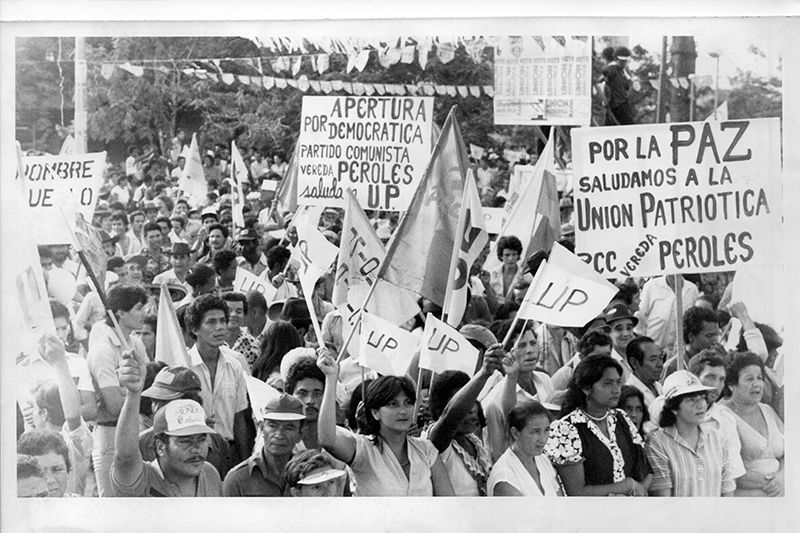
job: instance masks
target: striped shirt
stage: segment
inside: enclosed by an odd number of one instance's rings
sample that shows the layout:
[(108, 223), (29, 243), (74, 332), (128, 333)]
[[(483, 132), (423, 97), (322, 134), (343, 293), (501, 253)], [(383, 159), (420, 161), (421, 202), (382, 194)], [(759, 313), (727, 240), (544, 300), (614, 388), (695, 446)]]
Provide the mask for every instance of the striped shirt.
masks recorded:
[(716, 430), (701, 426), (697, 449), (693, 450), (686, 440), (679, 435), (675, 426), (665, 427), (650, 434), (645, 449), (646, 454), (653, 471), (653, 478), (650, 491), (669, 489), (672, 496), (685, 497), (718, 497), (723, 493), (733, 492), (735, 484), (730, 471), (726, 448), (720, 433)]

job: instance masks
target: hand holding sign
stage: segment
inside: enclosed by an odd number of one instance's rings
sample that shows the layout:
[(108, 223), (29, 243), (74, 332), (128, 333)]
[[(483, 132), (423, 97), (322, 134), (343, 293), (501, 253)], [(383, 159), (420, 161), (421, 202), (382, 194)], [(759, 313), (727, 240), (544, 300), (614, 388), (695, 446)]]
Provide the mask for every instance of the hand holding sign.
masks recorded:
[(425, 328), (421, 342), (419, 366), (437, 373), (449, 370), (460, 370), (471, 376), (475, 373), (475, 368), (480, 352), (458, 331), (429, 313), (427, 316)]
[(326, 377), (336, 379), (339, 373), (339, 366), (334, 355), (326, 348), (320, 347), (317, 352), (318, 356), (317, 363), (318, 367)]
[(487, 377), (491, 376), (496, 371), (504, 372), (504, 363), (507, 356), (506, 353), (501, 344), (496, 344), (489, 347), (485, 352), (481, 371)]
[(42, 336), (39, 342), (39, 352), (44, 360), (53, 367), (67, 363), (64, 343), (55, 335), (51, 333), (47, 333)]

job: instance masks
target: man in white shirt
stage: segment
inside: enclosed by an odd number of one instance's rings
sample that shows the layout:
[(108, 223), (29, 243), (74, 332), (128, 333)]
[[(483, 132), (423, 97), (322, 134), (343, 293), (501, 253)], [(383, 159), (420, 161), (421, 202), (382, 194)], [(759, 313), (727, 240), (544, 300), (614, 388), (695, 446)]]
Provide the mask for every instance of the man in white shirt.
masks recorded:
[[(674, 278), (670, 276), (660, 276), (652, 278), (644, 284), (640, 297), (640, 306), (636, 315), (639, 321), (636, 331), (639, 334), (649, 336), (657, 344), (670, 353), (674, 351), (677, 340), (678, 328), (676, 321), (676, 295), (674, 291)], [(688, 310), (699, 296), (699, 290), (695, 284), (684, 279), (682, 291), (682, 311)]]
[[(626, 356), (632, 371), (625, 384), (632, 386), (642, 392), (644, 398), (645, 408), (649, 408), (657, 396), (661, 394), (662, 385), (659, 381), (665, 360), (665, 355), (662, 349), (649, 337), (643, 336), (634, 339), (628, 343), (626, 350)], [(651, 419), (645, 426), (645, 431), (650, 431), (658, 428), (658, 421)]]

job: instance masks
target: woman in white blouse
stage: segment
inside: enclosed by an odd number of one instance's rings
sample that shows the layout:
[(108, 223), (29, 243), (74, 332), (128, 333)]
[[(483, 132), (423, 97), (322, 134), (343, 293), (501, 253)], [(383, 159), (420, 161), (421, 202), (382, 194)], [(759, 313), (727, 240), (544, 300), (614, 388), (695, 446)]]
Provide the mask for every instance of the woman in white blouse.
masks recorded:
[(364, 403), (368, 435), (355, 434), (341, 427), (337, 427), (335, 422), (336, 414), (335, 398), (339, 367), (333, 354), (324, 348), (320, 348), (317, 364), (327, 378), (318, 420), (318, 439), (323, 448), (350, 467), (356, 484), (356, 496), (453, 496), (453, 490), (448, 474), (436, 448), (430, 441), (407, 435), (412, 424), (415, 399), (415, 386), (408, 377), (382, 376), (372, 382), (367, 389)]
[(557, 474), (551, 462), (543, 453), (549, 437), (550, 416), (546, 408), (536, 401), (528, 401), (518, 405), (509, 413), (508, 422), (511, 444), (494, 465), (488, 479), (487, 492), (489, 496), (563, 496), (563, 491)]

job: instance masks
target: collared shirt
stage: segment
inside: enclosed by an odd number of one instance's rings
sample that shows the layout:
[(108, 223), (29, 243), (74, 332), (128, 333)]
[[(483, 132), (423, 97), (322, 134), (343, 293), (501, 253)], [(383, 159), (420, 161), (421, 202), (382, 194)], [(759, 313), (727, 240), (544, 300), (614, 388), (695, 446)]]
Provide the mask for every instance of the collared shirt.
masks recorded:
[(433, 486), (431, 476), (431, 469), (440, 454), (429, 440), (407, 436), (407, 452), (410, 463), (409, 477), (407, 478), (397, 458), (386, 442), (379, 448), (367, 435), (353, 434), (356, 444), (354, 459), (350, 466), (354, 475), (356, 487), (356, 496), (433, 496)]
[[(177, 485), (166, 479), (157, 459), (150, 462), (142, 462), (142, 470), (137, 478), (129, 485), (122, 485), (116, 477), (113, 463), (110, 475), (113, 492), (116, 497), (179, 497), (184, 496)], [(222, 495), (220, 475), (210, 463), (205, 462), (198, 478), (194, 497), (218, 497)]]
[(157, 256), (148, 248), (146, 248), (141, 251), (141, 255), (147, 258), (149, 264), (152, 260), (154, 267), (144, 268), (143, 277), (147, 283), (152, 282), (155, 276), (169, 269), (170, 267), (170, 261), (168, 256), (163, 251)]
[(626, 358), (618, 353), (615, 348), (612, 347), (612, 350), (610, 356), (623, 367), (623, 374), (621, 377), (623, 383), (627, 382), (627, 381), (632, 374), (632, 370)]
[[(96, 322), (92, 328), (89, 339), (89, 347), (87, 355), (87, 362), (96, 393), (98, 407), (97, 412), (97, 422), (115, 422), (118, 417), (107, 410), (100, 391), (105, 388), (118, 387), (121, 392), (117, 371), (122, 361), (123, 346), (115, 330), (103, 322)], [(132, 348), (138, 352), (142, 359), (147, 360), (146, 351), (141, 339), (132, 335), (127, 338)]]
[(672, 496), (714, 497), (735, 491), (735, 484), (730, 472), (727, 453), (721, 435), (715, 430), (700, 426), (697, 448), (693, 449), (678, 433), (674, 425), (656, 431), (649, 436), (645, 449), (648, 459), (653, 470), (653, 479), (649, 490), (670, 489)]
[[(214, 467), (222, 479), (235, 465), (234, 460), (234, 452), (230, 444), (217, 433), (212, 433), (208, 435), (209, 437), (209, 448), (206, 461)], [(151, 427), (139, 432), (139, 449), (144, 461), (149, 462), (157, 459), (154, 447), (155, 439), (153, 433), (153, 428)]]
[(268, 268), (267, 264), (267, 260), (265, 254), (261, 253), (259, 258), (257, 262), (253, 265), (248, 260), (243, 257), (237, 257), (238, 266), (258, 276), (262, 274)]
[(229, 441), (234, 440), (233, 423), (235, 414), (247, 408), (248, 402), (244, 371), (240, 363), (233, 357), (220, 350), (217, 365), (214, 383), (211, 383), (210, 372), (200, 355), (196, 344), (188, 351), (193, 369), (200, 379), (202, 387), (201, 392), (204, 408), (208, 417), (213, 417), (215, 424), (214, 429), (224, 438)]
[(283, 472), (278, 472), (272, 463), (266, 460), (263, 447), (261, 452), (255, 454), (232, 469), (224, 479), (223, 488), (223, 495), (237, 497), (281, 497), (290, 495), (289, 488)]
[(736, 425), (735, 415), (727, 408), (715, 402), (709, 409), (706, 414), (706, 418), (702, 425), (719, 431), (727, 452), (731, 476), (734, 479), (744, 475), (746, 471), (741, 455), (741, 444)]
[[(676, 294), (667, 284), (666, 277), (651, 278), (643, 286), (640, 299), (640, 309), (636, 312), (639, 322), (635, 329), (638, 334), (647, 336), (653, 339), (656, 344), (669, 352), (673, 351), (677, 339), (676, 314)], [(682, 306), (684, 311), (692, 307), (699, 295), (699, 291), (696, 285), (684, 279), (682, 293)]]

